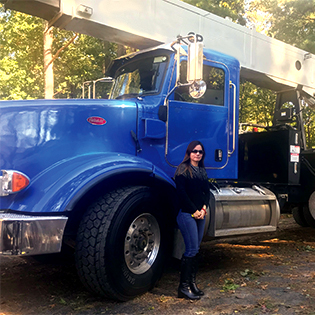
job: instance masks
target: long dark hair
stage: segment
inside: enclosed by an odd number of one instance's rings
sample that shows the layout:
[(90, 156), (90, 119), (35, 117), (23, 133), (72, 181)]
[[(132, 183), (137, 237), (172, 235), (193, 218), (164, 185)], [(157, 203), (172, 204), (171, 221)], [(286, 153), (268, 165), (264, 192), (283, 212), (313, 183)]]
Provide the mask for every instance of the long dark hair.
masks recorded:
[(205, 150), (203, 145), (200, 141), (196, 140), (193, 141), (188, 144), (183, 161), (180, 163), (176, 170), (175, 175), (179, 175), (184, 173), (188, 170), (192, 178), (192, 173), (190, 159), (190, 155), (191, 153), (197, 145), (200, 145), (202, 147), (203, 153), (202, 157), (198, 164), (199, 167), (203, 167), (204, 169)]

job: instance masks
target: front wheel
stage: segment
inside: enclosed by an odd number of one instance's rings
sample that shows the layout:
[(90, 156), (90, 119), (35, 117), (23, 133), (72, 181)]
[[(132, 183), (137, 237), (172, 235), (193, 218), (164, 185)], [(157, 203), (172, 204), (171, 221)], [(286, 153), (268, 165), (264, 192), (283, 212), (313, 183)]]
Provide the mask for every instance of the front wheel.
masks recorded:
[(138, 186), (134, 187), (127, 187), (110, 192), (91, 205), (83, 218), (78, 231), (76, 249), (76, 264), (79, 276), (88, 289), (100, 295), (123, 301), (128, 300), (151, 289), (155, 284), (161, 275), (167, 252), (169, 234), (169, 230), (162, 215), (164, 211), (149, 187)]

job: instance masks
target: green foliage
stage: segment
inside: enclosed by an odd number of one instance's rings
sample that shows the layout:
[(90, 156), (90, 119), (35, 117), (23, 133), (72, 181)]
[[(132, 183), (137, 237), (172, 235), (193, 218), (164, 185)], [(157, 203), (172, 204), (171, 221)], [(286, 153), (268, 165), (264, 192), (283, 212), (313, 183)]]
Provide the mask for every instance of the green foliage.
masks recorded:
[[(21, 13), (9, 10), (5, 11), (3, 5), (0, 4), (0, 99), (4, 100), (21, 99), (35, 99), (44, 97), (43, 49), (43, 38), (44, 24), (42, 19)], [(81, 88), (83, 82), (98, 79), (104, 76), (105, 70), (111, 60), (116, 57), (117, 45), (105, 42), (95, 38), (84, 35), (78, 35), (74, 42), (64, 49), (62, 49), (75, 34), (73, 32), (53, 29), (54, 41), (52, 51), (53, 55), (60, 51), (58, 56), (54, 63), (55, 98), (81, 97), (82, 92)], [(104, 96), (109, 88), (100, 83), (96, 83), (96, 97)]]
[(253, 84), (249, 82), (245, 82), (241, 84), (240, 91), (240, 96), (239, 100), (240, 104), (239, 117), (240, 115), (239, 121), (242, 123), (251, 123), (260, 124), (266, 126), (271, 126), (274, 109), (277, 94), (267, 89), (259, 88)]
[(239, 286), (238, 284), (235, 284), (234, 279), (232, 279), (228, 278), (230, 279), (225, 279), (225, 282), (223, 286), (222, 287), (222, 291), (227, 292), (231, 291), (235, 291)]
[(9, 11), (5, 12), (3, 6), (0, 4), (0, 99), (18, 99), (39, 98), (43, 97), (43, 38), (42, 34), (43, 30), (43, 24), (41, 19), (23, 14), (18, 12)]
[[(268, 18), (265, 30), (268, 35), (276, 38), (277, 39), (315, 54), (315, 0), (255, 0), (250, 3), (250, 12), (260, 12), (260, 16), (264, 16)], [(310, 108), (306, 105), (303, 110), (303, 114), (306, 137), (307, 147), (315, 147), (315, 123), (314, 119), (315, 117), (314, 110)], [(251, 22), (255, 23), (256, 21), (251, 17)]]
[(276, 38), (282, 41), (315, 54), (315, 0), (256, 0), (251, 2), (250, 11), (259, 11), (268, 15), (268, 35)]
[[(104, 77), (105, 68), (106, 68), (111, 60), (116, 57), (116, 45), (91, 37), (84, 35), (78, 35), (74, 42), (64, 50), (60, 54), (54, 62), (55, 80), (55, 86), (57, 91), (56, 98), (77, 98), (81, 97), (81, 93), (82, 82), (91, 81)], [(53, 50), (55, 52), (74, 36), (74, 32), (62, 31), (55, 29), (54, 34), (55, 38)], [(105, 87), (101, 83), (97, 83), (96, 88), (98, 88), (98, 95), (103, 91), (100, 89)]]
[(315, 252), (315, 248), (309, 245), (307, 245), (303, 247), (303, 251), (304, 250), (307, 252)]
[(245, 25), (246, 21), (244, 17), (245, 13), (245, 0), (183, 0), (183, 1), (195, 6), (219, 16), (224, 18), (228, 17), (238, 24)]
[(314, 109), (309, 108), (309, 106), (305, 106), (303, 110), (303, 116), (305, 128), (306, 142), (308, 148), (315, 147), (315, 136), (314, 132), (315, 128), (315, 114)]

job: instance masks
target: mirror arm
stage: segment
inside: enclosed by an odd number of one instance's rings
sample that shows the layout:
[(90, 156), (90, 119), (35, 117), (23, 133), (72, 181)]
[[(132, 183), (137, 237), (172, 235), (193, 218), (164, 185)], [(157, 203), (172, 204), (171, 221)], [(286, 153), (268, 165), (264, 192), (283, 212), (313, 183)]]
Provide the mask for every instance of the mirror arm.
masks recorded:
[(167, 102), (171, 94), (179, 87), (191, 86), (194, 82), (190, 83), (182, 84), (178, 82), (176, 82), (176, 85), (169, 91), (164, 100), (164, 104), (162, 105), (166, 106), (167, 104)]

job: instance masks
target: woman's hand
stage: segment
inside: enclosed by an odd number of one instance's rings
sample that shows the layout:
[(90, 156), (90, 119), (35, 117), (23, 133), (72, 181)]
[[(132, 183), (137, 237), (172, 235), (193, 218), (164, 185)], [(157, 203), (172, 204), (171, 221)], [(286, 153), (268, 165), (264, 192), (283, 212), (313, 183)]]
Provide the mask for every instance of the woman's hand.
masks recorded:
[(198, 219), (200, 219), (201, 215), (201, 212), (198, 210), (197, 210), (192, 214), (193, 218)]
[(193, 215), (194, 218), (197, 219), (204, 219), (205, 214), (206, 214), (204, 210), (196, 210), (196, 211)]

